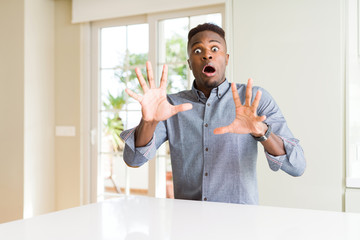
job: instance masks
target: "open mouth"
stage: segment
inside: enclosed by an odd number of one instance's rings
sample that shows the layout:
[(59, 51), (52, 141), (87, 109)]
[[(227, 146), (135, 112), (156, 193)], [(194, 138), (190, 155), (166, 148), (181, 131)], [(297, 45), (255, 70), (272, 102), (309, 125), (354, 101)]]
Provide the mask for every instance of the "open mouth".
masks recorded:
[(216, 71), (216, 70), (213, 66), (209, 65), (205, 65), (202, 72), (206, 75), (209, 76), (214, 76)]

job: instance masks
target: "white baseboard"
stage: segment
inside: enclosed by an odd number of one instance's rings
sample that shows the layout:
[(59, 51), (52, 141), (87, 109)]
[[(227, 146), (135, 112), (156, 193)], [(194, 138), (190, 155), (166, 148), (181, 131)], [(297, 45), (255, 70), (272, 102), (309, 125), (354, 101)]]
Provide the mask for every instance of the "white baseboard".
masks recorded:
[(345, 212), (351, 212), (360, 213), (360, 189), (346, 189), (345, 198)]

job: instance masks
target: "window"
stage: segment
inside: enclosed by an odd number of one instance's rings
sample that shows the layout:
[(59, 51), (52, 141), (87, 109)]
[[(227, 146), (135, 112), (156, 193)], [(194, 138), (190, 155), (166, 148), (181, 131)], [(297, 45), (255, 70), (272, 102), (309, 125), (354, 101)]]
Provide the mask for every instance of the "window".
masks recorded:
[[(140, 24), (134, 24), (104, 27), (100, 27), (98, 32), (99, 36), (98, 78), (97, 82), (98, 90), (97, 108), (96, 113), (98, 133), (99, 133), (97, 147), (98, 151), (97, 155), (98, 169), (97, 184), (98, 182), (98, 198), (103, 199), (115, 195), (124, 193), (129, 194), (147, 194), (148, 184), (148, 167), (146, 163), (142, 168), (128, 168), (122, 160), (122, 153), (124, 144), (118, 135), (124, 130), (136, 126), (141, 116), (141, 109), (138, 103), (127, 95), (123, 90), (126, 88), (136, 89), (138, 86), (136, 76), (134, 72), (135, 67), (144, 68), (148, 57), (148, 23), (142, 23)], [(140, 32), (143, 37), (138, 37)]]
[[(144, 76), (146, 76), (145, 64), (148, 59), (156, 66), (155, 77), (158, 85), (163, 64), (167, 63), (169, 67), (168, 82), (168, 94), (191, 88), (193, 77), (187, 65), (187, 34), (190, 28), (204, 22), (212, 22), (221, 26), (223, 22), (222, 6), (213, 6), (215, 7), (167, 13), (96, 22), (92, 24), (92, 96), (93, 100), (91, 105), (93, 133), (97, 132), (97, 136), (91, 147), (92, 162), (91, 189), (97, 194), (91, 193), (93, 201), (97, 201), (121, 194), (133, 194), (154, 195), (158, 197), (173, 197), (171, 167), (168, 144), (163, 144), (159, 150), (155, 159), (139, 168), (130, 168), (126, 166), (122, 158), (124, 144), (119, 137), (121, 131), (134, 127), (138, 124), (141, 118), (141, 107), (139, 103), (130, 97), (124, 92), (125, 88), (129, 88), (141, 94), (142, 90), (136, 77), (134, 69), (138, 67), (142, 69)], [(156, 42), (155, 46), (148, 46)]]

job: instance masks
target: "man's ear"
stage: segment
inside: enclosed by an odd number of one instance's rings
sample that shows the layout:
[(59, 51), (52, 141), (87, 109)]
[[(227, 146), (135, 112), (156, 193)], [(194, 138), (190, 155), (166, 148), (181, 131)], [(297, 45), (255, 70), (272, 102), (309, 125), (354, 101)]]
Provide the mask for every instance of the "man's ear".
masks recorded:
[(229, 58), (229, 54), (226, 54), (226, 65), (228, 65)]
[(190, 70), (192, 70), (192, 67), (189, 59), (187, 60)]

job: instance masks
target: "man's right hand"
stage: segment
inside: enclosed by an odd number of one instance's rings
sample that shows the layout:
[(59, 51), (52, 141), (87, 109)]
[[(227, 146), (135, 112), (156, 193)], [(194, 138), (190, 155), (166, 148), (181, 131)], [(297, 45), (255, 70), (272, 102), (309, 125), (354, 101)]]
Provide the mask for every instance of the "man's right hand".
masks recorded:
[(192, 109), (192, 104), (188, 103), (182, 104), (176, 106), (172, 105), (168, 102), (166, 93), (167, 73), (168, 70), (167, 65), (163, 65), (163, 69), (159, 88), (156, 88), (155, 83), (153, 77), (153, 73), (150, 61), (146, 62), (147, 75), (149, 86), (147, 84), (139, 68), (136, 68), (135, 71), (140, 84), (144, 92), (143, 96), (139, 95), (128, 89), (125, 90), (127, 93), (129, 95), (140, 103), (142, 108), (142, 120), (140, 124), (137, 129), (136, 140), (136, 146), (146, 145), (150, 141), (156, 126), (158, 122), (166, 120), (172, 116), (180, 112), (185, 111)]

